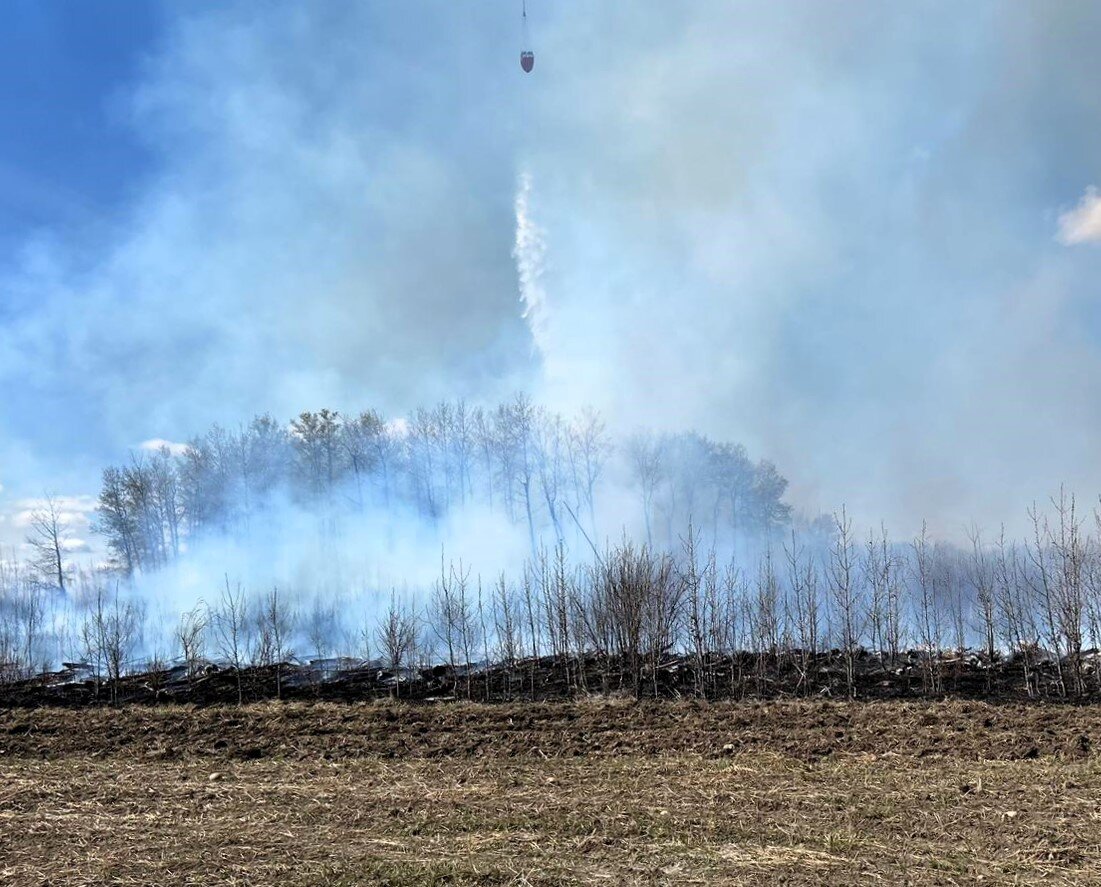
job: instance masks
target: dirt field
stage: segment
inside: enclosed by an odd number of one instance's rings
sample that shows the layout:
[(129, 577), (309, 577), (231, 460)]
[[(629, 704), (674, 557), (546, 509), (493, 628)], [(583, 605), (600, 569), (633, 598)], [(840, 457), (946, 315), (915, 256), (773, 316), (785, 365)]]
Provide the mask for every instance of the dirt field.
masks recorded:
[(971, 703), (828, 703), (719, 704), (587, 702), (512, 706), (287, 704), (207, 708), (43, 709), (0, 712), (0, 884), (290, 884), (849, 884), (1101, 883), (1101, 757), (1093, 749), (1101, 735), (1101, 709)]

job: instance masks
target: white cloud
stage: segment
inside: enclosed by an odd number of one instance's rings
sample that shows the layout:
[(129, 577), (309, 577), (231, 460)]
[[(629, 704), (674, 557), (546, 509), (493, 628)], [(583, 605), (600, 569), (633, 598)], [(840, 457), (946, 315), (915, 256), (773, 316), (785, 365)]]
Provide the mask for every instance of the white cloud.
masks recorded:
[(189, 449), (189, 445), (160, 438), (153, 438), (139, 443), (139, 449), (150, 452), (159, 452), (163, 449), (167, 449), (171, 455), (178, 456), (184, 455)]
[(1076, 207), (1060, 215), (1058, 220), (1059, 228), (1056, 240), (1065, 245), (1072, 245), (1101, 242), (1101, 196), (1096, 187), (1090, 185)]
[[(61, 495), (52, 497), (53, 505), (62, 513), (74, 512), (79, 513), (89, 513), (95, 510), (97, 503), (95, 497), (88, 495)], [(14, 504), (16, 508), (22, 511), (34, 511), (44, 509), (49, 505), (49, 500), (45, 498), (25, 498), (17, 500)]]
[[(61, 524), (66, 527), (87, 527), (97, 506), (97, 498), (88, 495), (53, 496), (53, 505), (57, 510)], [(34, 516), (48, 507), (50, 501), (45, 498), (25, 498), (13, 502), (12, 527), (26, 529), (31, 525)]]

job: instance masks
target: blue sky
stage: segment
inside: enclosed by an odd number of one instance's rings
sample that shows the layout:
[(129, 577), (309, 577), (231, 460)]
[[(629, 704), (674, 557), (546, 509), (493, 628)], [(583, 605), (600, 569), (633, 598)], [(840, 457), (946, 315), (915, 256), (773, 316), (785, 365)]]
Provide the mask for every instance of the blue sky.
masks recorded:
[(4, 25), (0, 32), (0, 159), (0, 248), (8, 261), (33, 232), (94, 226), (97, 218), (118, 212), (134, 194), (155, 160), (137, 133), (128, 123), (124, 95), (141, 74), (143, 58), (155, 52), (164, 23), (161, 8), (155, 3), (118, 0), (90, 3), (55, 0), (11, 0), (4, 8)]
[[(795, 504), (815, 511), (850, 506), (861, 521), (888, 519), (906, 534), (925, 516), (947, 533), (972, 520), (1014, 523), (1064, 481), (1089, 499), (1101, 490), (1101, 315), (1097, 295), (1101, 209), (1089, 187), (1101, 184), (1101, 8), (1041, 2), (786, 4), (688, 0), (530, 2), (536, 72), (520, 74), (518, 4), (509, 0), (168, 3), (17, 1), (4, 7), (0, 80), (0, 482), (7, 514), (46, 489), (73, 496), (95, 494), (98, 470), (153, 437), (179, 441), (217, 421), (234, 424), (256, 412), (375, 406), (396, 413), (438, 397), (498, 398), (521, 386), (565, 410), (593, 403), (621, 427), (698, 428), (774, 458), (792, 481)], [(521, 315), (513, 247), (517, 182), (530, 178), (530, 210), (545, 243), (539, 337)]]

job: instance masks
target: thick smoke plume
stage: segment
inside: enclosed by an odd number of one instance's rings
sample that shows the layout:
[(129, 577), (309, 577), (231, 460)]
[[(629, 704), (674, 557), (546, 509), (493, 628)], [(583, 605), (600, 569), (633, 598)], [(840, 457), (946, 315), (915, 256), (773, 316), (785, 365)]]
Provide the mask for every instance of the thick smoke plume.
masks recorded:
[[(499, 399), (518, 389), (539, 392), (555, 408), (594, 404), (619, 427), (696, 428), (717, 439), (735, 439), (785, 465), (795, 506), (825, 512), (846, 501), (862, 519), (917, 531), (922, 519), (959, 541), (967, 521), (1017, 523), (1028, 504), (1064, 482), (1084, 495), (1101, 487), (1096, 450), (1101, 359), (1091, 318), (1098, 254), (1091, 246), (1097, 139), (1098, 15), (1089, 5), (936, 3), (920, 10), (859, 2), (842, 17), (817, 3), (778, 6), (714, 1), (632, 4), (542, 4), (539, 70), (524, 78), (516, 67), (516, 20), (498, 4), (341, 3), (322, 9), (276, 0), (258, 17), (253, 3), (173, 5), (164, 35), (115, 105), (120, 121), (151, 157), (124, 210), (88, 230), (42, 230), (1, 260), (3, 344), (0, 348), (0, 476), (5, 544), (21, 543), (10, 519), (17, 499), (92, 493), (99, 466), (147, 439), (179, 441), (215, 420), (230, 425), (257, 411), (285, 417), (327, 403), (354, 412), (373, 405), (395, 416), (438, 398)], [(538, 266), (539, 228), (553, 235), (553, 262)], [(524, 317), (516, 309), (516, 265), (525, 276)]]
[[(1099, 13), (1085, 5), (936, 3), (920, 9), (859, 2), (843, 18), (821, 4), (653, 3), (642, 16), (631, 4), (546, 4), (536, 76), (516, 71), (514, 21), (495, 4), (354, 4), (325, 7), (276, 0), (258, 17), (251, 2), (173, 8), (166, 36), (119, 104), (121, 116), (154, 159), (124, 212), (89, 231), (42, 231), (0, 265), (0, 388), (1, 538), (27, 562), (26, 524), (45, 490), (73, 497), (95, 494), (100, 467), (135, 448), (136, 463), (119, 466), (124, 519), (139, 515), (128, 570), (125, 541), (111, 553), (135, 587), (170, 610), (218, 594), (227, 574), (256, 593), (274, 581), (307, 600), (430, 584), (440, 555), (467, 558), (484, 577), (564, 538), (573, 558), (594, 556), (622, 534), (674, 549), (688, 517), (729, 555), (731, 520), (745, 476), (767, 489), (791, 479), (779, 500), (814, 515), (847, 505), (865, 526), (883, 519), (909, 540), (927, 517), (934, 532), (964, 544), (969, 520), (1028, 533), (1027, 506), (1064, 483), (1085, 496), (1101, 488), (1101, 357), (1095, 324), (1098, 123)], [(249, 505), (212, 523), (140, 500), (166, 441), (171, 468), (189, 459), (180, 442), (215, 421), (230, 429), (255, 412), (284, 418), (331, 403), (353, 418), (373, 406), (417, 429), (416, 404), (455, 398), (490, 404), (530, 389), (576, 433), (582, 403), (608, 416), (615, 444), (590, 510), (573, 475), (529, 463), (527, 504), (508, 514), (497, 467), (493, 500), (439, 504), (440, 481), (413, 470), (400, 506), (382, 510), (344, 477), (321, 509), (294, 477), (255, 499), (255, 466), (238, 430), (225, 446), (227, 500)], [(570, 434), (540, 426), (540, 452), (569, 452)], [(746, 472), (736, 444), (784, 469)], [(151, 539), (193, 519), (163, 556)], [(439, 453), (415, 430), (417, 467)]]

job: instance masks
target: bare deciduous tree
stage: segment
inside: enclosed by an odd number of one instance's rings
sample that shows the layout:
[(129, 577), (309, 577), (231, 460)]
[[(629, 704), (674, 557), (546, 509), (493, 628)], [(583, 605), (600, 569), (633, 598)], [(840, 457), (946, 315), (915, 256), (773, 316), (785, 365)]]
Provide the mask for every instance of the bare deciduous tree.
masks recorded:
[(229, 662), (230, 667), (234, 669), (238, 704), (243, 704), (243, 672), (248, 653), (248, 613), (247, 600), (239, 582), (235, 587), (231, 587), (227, 574), (217, 606), (210, 615), (210, 621), (214, 629), (216, 645), (221, 656)]
[(923, 521), (921, 533), (912, 543), (913, 557), (912, 567), (917, 596), (915, 619), (922, 648), (922, 666), (923, 680), (926, 692), (938, 693), (942, 690), (941, 676), (940, 653), (943, 648), (944, 629), (939, 597), (939, 565), (928, 539), (927, 525)]
[(281, 595), (276, 585), (260, 601), (256, 615), (258, 658), (260, 664), (274, 669), (277, 700), (282, 698), (282, 672), (284, 663), (291, 655), (289, 640), (294, 627), (295, 616), (288, 604), (285, 595)]
[(191, 687), (203, 660), (210, 618), (209, 610), (201, 603), (182, 615), (176, 628), (175, 633), (186, 669), (189, 687)]
[(810, 690), (809, 675), (811, 666), (819, 650), (820, 617), (819, 612), (819, 576), (815, 559), (803, 550), (793, 528), (790, 546), (784, 549), (788, 565), (788, 576), (791, 599), (790, 606), (793, 611), (798, 649), (796, 664), (799, 674), (797, 689)]
[(968, 531), (970, 551), (966, 561), (967, 576), (974, 595), (976, 613), (989, 666), (986, 670), (985, 684), (990, 689), (993, 676), (993, 668), (997, 655), (997, 607), (995, 587), (995, 574), (991, 556), (982, 541), (981, 532), (978, 527), (972, 526)]
[(844, 508), (834, 516), (835, 534), (830, 550), (829, 581), (831, 597), (838, 622), (838, 641), (844, 665), (847, 695), (852, 699), (855, 695), (855, 657), (859, 640), (864, 610), (857, 572), (856, 548), (852, 532), (852, 523)]
[(71, 538), (67, 521), (55, 495), (47, 494), (39, 507), (32, 512), (26, 542), (32, 551), (32, 562), (41, 581), (56, 588), (64, 594), (67, 582), (66, 547)]
[(419, 630), (419, 621), (413, 609), (398, 601), (396, 592), (392, 591), (389, 606), (382, 619), (375, 629), (375, 639), (387, 667), (393, 675), (395, 695), (400, 695), (400, 685), (403, 679), (403, 671), (417, 646)]
[(107, 677), (111, 690), (111, 703), (119, 702), (119, 686), (125, 665), (132, 655), (134, 646), (140, 635), (145, 616), (144, 606), (142, 602), (121, 598), (117, 583), (109, 598), (101, 583), (96, 589), (93, 615), (94, 639), (99, 656), (106, 667)]

